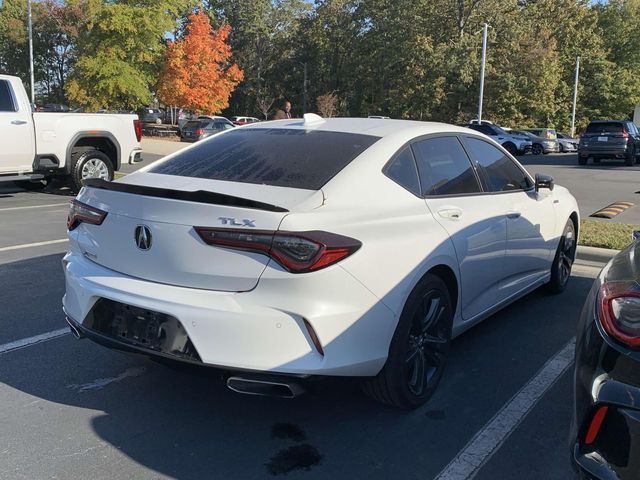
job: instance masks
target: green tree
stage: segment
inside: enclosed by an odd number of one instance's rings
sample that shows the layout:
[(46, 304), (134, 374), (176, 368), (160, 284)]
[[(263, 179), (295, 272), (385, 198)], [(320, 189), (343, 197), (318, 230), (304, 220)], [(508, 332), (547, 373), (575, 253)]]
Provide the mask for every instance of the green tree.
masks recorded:
[(66, 86), (69, 98), (88, 109), (134, 109), (153, 101), (153, 90), (166, 46), (164, 39), (166, 32), (174, 31), (178, 21), (194, 3), (189, 0), (113, 0), (102, 4), (93, 17), (90, 27), (79, 37), (77, 46), (78, 56), (74, 71)]

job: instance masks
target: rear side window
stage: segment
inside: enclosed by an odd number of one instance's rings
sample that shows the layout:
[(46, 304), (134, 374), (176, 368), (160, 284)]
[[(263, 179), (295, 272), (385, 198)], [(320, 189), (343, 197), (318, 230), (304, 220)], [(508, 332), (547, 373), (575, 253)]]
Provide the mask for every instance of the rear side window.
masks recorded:
[(595, 134), (618, 133), (623, 133), (623, 124), (619, 122), (600, 122), (598, 123), (593, 123), (589, 124), (586, 130), (586, 133)]
[(480, 186), (472, 166), (462, 146), (456, 137), (437, 137), (417, 141), (412, 144), (412, 149), (416, 160), (423, 196), (466, 194), (480, 192)]
[(532, 186), (531, 181), (524, 171), (504, 153), (493, 145), (483, 140), (469, 137), (464, 137), (465, 145), (472, 159), (480, 168), (480, 174), (485, 190), (492, 192), (499, 192), (517, 190), (526, 190)]
[(314, 190), (318, 190), (353, 160), (379, 139), (379, 137), (366, 135), (316, 130), (309, 131), (293, 129), (266, 129), (233, 129), (226, 133), (204, 141), (149, 170), (152, 173), (286, 187)]
[(15, 112), (16, 110), (13, 100), (9, 83), (4, 80), (0, 80), (0, 112)]
[(421, 196), (420, 186), (415, 161), (410, 147), (407, 146), (399, 152), (391, 162), (385, 167), (384, 172), (388, 177), (412, 193), (417, 196)]

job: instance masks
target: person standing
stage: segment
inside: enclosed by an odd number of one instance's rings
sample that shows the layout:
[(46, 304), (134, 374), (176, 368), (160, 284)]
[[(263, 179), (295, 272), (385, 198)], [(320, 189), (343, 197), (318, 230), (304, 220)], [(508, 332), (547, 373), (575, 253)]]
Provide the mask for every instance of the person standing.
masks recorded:
[(273, 118), (273, 120), (289, 119), (292, 118), (291, 113), (291, 105), (290, 101), (285, 101), (282, 109), (278, 109), (275, 114)]

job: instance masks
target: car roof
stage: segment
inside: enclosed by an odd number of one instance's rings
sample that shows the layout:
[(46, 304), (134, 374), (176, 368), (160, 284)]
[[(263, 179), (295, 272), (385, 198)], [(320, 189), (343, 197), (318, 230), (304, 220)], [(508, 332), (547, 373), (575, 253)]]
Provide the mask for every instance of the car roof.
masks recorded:
[(301, 118), (259, 122), (255, 124), (243, 126), (243, 129), (262, 129), (266, 128), (283, 129), (316, 130), (337, 132), (341, 133), (362, 134), (383, 137), (405, 133), (411, 137), (428, 134), (457, 132), (462, 133), (468, 133), (469, 129), (439, 122), (429, 122), (406, 120), (390, 119), (344, 118), (327, 118), (306, 122)]

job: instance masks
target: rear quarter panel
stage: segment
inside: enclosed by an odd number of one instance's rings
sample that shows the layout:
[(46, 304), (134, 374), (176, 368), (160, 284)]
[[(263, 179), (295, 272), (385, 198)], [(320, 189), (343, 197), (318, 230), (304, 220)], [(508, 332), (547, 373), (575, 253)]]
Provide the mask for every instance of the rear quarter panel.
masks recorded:
[(396, 315), (400, 314), (408, 296), (415, 285), (430, 268), (443, 264), (449, 266), (458, 278), (459, 274), (454, 250), (448, 235), (431, 214), (424, 200), (417, 197), (384, 175), (382, 171), (387, 162), (412, 135), (406, 135), (385, 137), (372, 146), (323, 187), (325, 198), (324, 205), (310, 212), (291, 213), (284, 218), (280, 228), (284, 230), (323, 230), (355, 238), (363, 244), (359, 251), (338, 264), (357, 279)]

